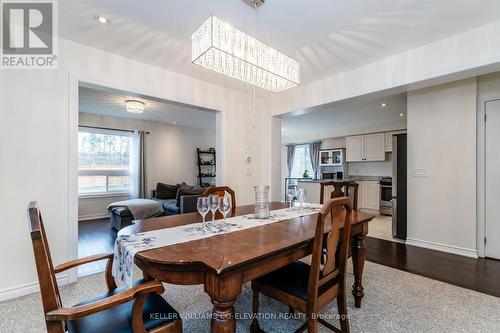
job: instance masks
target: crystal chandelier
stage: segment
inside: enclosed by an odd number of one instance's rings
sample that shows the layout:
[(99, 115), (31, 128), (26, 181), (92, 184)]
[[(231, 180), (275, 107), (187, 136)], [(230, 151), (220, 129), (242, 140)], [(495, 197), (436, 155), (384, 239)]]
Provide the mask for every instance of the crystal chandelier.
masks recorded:
[(300, 81), (300, 67), (299, 62), (237, 29), (214, 16), (210, 16), (192, 35), (192, 62), (198, 65), (268, 90), (279, 92), (297, 86)]

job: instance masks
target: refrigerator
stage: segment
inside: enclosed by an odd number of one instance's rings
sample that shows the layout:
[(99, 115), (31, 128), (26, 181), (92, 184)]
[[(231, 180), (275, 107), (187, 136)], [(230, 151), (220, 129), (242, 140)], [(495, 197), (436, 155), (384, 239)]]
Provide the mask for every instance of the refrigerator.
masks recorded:
[(393, 151), (392, 155), (393, 163), (392, 188), (392, 207), (393, 211), (392, 220), (392, 233), (394, 237), (405, 240), (407, 236), (407, 134), (398, 134), (393, 136), (393, 145), (392, 147)]

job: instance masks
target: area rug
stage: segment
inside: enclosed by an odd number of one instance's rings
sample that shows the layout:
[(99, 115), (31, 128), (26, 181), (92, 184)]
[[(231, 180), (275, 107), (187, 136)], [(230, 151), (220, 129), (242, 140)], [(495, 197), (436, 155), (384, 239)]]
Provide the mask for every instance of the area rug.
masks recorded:
[[(367, 262), (364, 276), (365, 296), (361, 310), (355, 308), (352, 296), (348, 297), (351, 332), (480, 332), (500, 332), (500, 299), (473, 291), (376, 264)], [(202, 286), (184, 286), (166, 285), (166, 292), (164, 296), (179, 312), (189, 318), (184, 321), (184, 332), (189, 333), (209, 332), (209, 316), (212, 308), (209, 297), (204, 293)], [(43, 319), (41, 303), (39, 293), (0, 303), (0, 333), (41, 333), (46, 331)], [(287, 319), (288, 307), (261, 295), (260, 310), (265, 316), (260, 322), (261, 328), (268, 332), (292, 332), (302, 324), (300, 319)], [(103, 274), (97, 274), (79, 279), (78, 283), (61, 287), (62, 303), (68, 306), (106, 290)], [(248, 283), (234, 306), (238, 314), (237, 333), (249, 333), (252, 295)], [(323, 312), (326, 316), (337, 313), (335, 301)], [(353, 275), (349, 272), (349, 285), (352, 285)], [(320, 333), (329, 331), (320, 325)], [(335, 320), (330, 321), (335, 324)]]

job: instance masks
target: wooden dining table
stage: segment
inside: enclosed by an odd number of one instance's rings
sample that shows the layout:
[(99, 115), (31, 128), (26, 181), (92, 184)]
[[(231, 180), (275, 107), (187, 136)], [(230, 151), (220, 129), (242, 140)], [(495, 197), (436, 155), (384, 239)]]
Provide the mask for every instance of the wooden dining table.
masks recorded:
[[(243, 284), (311, 254), (317, 219), (317, 213), (223, 234), (214, 234), (213, 236), (201, 239), (138, 252), (135, 256), (135, 263), (143, 272), (145, 278), (152, 278), (168, 283), (182, 285), (192, 285), (203, 284), (205, 292), (210, 296), (213, 307), (211, 321), (211, 332), (224, 333), (236, 332), (236, 325), (234, 303), (241, 292)], [(368, 232), (368, 223), (376, 216), (354, 210), (351, 222), (351, 250), (354, 278), (352, 289), (356, 307), (361, 307), (361, 302), (364, 295), (362, 281), (363, 272), (366, 255), (365, 238)], [(189, 213), (134, 221), (134, 224), (121, 230), (118, 235), (125, 235), (167, 228), (199, 222), (201, 218), (197, 213)], [(253, 205), (236, 207), (235, 216), (250, 214), (255, 210)], [(271, 202), (270, 209), (275, 210), (287, 207), (285, 203)], [(338, 218), (342, 219), (341, 228), (343, 228), (343, 217), (338, 214)]]

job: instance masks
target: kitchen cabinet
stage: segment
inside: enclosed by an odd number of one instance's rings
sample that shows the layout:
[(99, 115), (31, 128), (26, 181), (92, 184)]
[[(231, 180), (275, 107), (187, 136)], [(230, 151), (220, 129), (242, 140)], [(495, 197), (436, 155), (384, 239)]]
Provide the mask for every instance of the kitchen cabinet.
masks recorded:
[(406, 130), (399, 130), (401, 131), (396, 131), (386, 132), (385, 135), (385, 151), (388, 152), (392, 152), (392, 139), (393, 135), (398, 134), (406, 133)]
[(322, 166), (341, 166), (343, 163), (343, 151), (340, 149), (337, 149), (333, 150), (321, 150), (320, 153), (320, 158), (319, 165)]
[(373, 134), (362, 135), (356, 136), (350, 136), (346, 138), (346, 161), (349, 162), (374, 161), (385, 161), (385, 133), (375, 133)]
[(358, 136), (352, 136), (346, 137), (346, 161), (349, 162), (354, 162), (363, 161), (364, 157), (364, 138), (363, 134)]
[(358, 192), (358, 209), (366, 209), (376, 211), (378, 211), (380, 206), (380, 181), (356, 181), (359, 185)]

